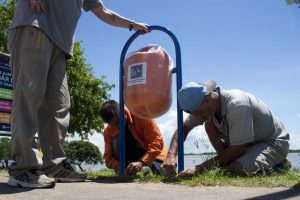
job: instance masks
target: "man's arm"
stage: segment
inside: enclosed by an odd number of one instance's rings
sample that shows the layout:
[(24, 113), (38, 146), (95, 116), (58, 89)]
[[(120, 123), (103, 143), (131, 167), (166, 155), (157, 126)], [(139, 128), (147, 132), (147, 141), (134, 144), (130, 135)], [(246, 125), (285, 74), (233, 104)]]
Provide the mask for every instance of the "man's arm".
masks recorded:
[(105, 7), (106, 6), (100, 6), (90, 10), (100, 19), (108, 24), (112, 25), (113, 26), (125, 28), (131, 28), (131, 29), (136, 31), (140, 30), (144, 30), (145, 32), (149, 32), (147, 25), (143, 23), (133, 22), (135, 21), (126, 18)]
[[(171, 141), (170, 146), (168, 153), (168, 158), (169, 156), (172, 157), (176, 157), (178, 149), (178, 130), (176, 130), (173, 136)], [(190, 130), (187, 129), (186, 126), (183, 126), (184, 140), (185, 140)]]
[(110, 131), (106, 128), (105, 127), (104, 134), (104, 152), (103, 157), (105, 161), (107, 168), (113, 169), (118, 171), (119, 165), (119, 161), (114, 158), (112, 152), (112, 139), (110, 135)]
[(156, 120), (152, 119), (150, 120), (140, 119), (135, 122), (137, 123), (139, 122), (142, 128), (143, 136), (141, 137), (146, 143), (147, 144), (145, 153), (140, 159), (143, 163), (149, 165), (147, 166), (151, 166), (153, 161), (157, 158), (156, 157), (160, 155), (164, 148), (164, 144), (162, 134), (156, 122)]
[[(164, 175), (169, 176), (171, 177), (176, 175), (176, 168), (177, 166), (176, 157), (178, 149), (178, 130), (176, 130), (172, 138), (168, 152), (167, 156), (165, 160), (161, 166)], [(183, 127), (184, 138), (185, 140), (187, 136), (191, 129), (189, 128), (184, 124)]]
[(242, 144), (244, 145), (230, 146), (226, 148), (219, 154), (213, 158), (210, 159), (206, 161), (201, 164), (196, 166), (196, 168), (197, 172), (201, 172), (205, 169), (210, 169), (210, 168), (215, 166), (218, 167), (222, 167), (227, 165), (238, 158), (239, 157), (246, 153), (247, 145), (248, 144)]
[(242, 144), (244, 145), (230, 146), (228, 147), (223, 150), (220, 154), (215, 157), (208, 160), (199, 165), (194, 166), (196, 167), (189, 168), (183, 171), (177, 175), (177, 177), (182, 178), (189, 178), (198, 173), (200, 173), (204, 171), (204, 170), (208, 170), (212, 168), (213, 167), (222, 167), (227, 165), (238, 158), (239, 157), (246, 153), (247, 145), (248, 144)]
[(210, 141), (210, 142), (218, 154), (219, 154), (228, 146), (222, 142), (220, 137), (220, 133), (219, 132), (211, 120), (207, 120), (209, 121), (206, 121), (204, 125), (205, 125), (205, 130), (207, 134)]

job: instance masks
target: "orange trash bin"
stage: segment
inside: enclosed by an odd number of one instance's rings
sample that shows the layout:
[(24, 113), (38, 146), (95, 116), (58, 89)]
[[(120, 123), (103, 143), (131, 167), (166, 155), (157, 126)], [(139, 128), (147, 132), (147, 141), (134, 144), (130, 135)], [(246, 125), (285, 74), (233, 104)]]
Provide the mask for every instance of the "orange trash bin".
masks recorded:
[(135, 115), (145, 119), (151, 119), (159, 117), (168, 111), (172, 102), (172, 73), (173, 63), (171, 58), (168, 54), (162, 47), (153, 45), (142, 48), (126, 57), (124, 68), (124, 102), (127, 108)]

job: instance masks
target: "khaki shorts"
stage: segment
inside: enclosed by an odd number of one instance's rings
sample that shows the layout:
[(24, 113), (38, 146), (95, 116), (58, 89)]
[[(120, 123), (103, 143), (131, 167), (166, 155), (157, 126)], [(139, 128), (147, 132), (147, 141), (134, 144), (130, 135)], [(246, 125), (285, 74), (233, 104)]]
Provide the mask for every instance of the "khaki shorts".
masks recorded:
[(250, 173), (255, 174), (259, 172), (263, 172), (268, 171), (273, 167), (282, 162), (287, 156), (289, 149), (289, 144), (288, 140), (284, 140), (276, 139), (278, 140), (274, 140), (265, 142), (257, 143), (247, 148), (247, 152), (243, 156), (239, 157), (236, 161), (242, 165), (246, 171)]

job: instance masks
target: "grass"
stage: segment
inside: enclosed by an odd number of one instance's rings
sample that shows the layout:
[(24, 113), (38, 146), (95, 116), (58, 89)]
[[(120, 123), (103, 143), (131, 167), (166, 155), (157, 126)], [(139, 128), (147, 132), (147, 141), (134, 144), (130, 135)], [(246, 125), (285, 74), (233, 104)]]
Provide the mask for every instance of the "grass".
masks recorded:
[(8, 170), (3, 168), (0, 168), (0, 172), (8, 172)]
[(118, 176), (113, 170), (107, 169), (102, 170), (94, 171), (90, 171), (82, 172), (87, 175), (87, 178), (93, 180), (101, 182), (118, 182), (122, 183), (129, 182), (133, 182), (135, 178), (136, 177), (128, 176)]
[(161, 182), (169, 184), (174, 184), (190, 186), (228, 186), (251, 187), (286, 187), (291, 188), (300, 185), (300, 170), (292, 170), (278, 174), (274, 174), (270, 176), (265, 176), (243, 177), (231, 176), (225, 173), (219, 169), (212, 170), (205, 172), (190, 179), (170, 179), (150, 174), (146, 176), (139, 174), (135, 176), (118, 176), (111, 170), (107, 169), (93, 172), (85, 172), (88, 178), (96, 181), (107, 182), (129, 182), (152, 183), (157, 183)]
[[(270, 176), (263, 176), (265, 175), (250, 177), (244, 177), (230, 176), (220, 169), (217, 168), (213, 170), (207, 171), (194, 177), (190, 179), (170, 179), (163, 177), (151, 174), (151, 173), (146, 176), (139, 174), (135, 176), (119, 176), (112, 170), (107, 169), (96, 171), (88, 171), (84, 172), (89, 179), (99, 182), (108, 183), (127, 183), (131, 182), (148, 183), (158, 183), (162, 182), (168, 184), (173, 184), (189, 186), (227, 186), (250, 187), (284, 187), (291, 188), (300, 186), (300, 169), (295, 169), (278, 174), (274, 174)], [(0, 169), (0, 172), (8, 172), (4, 169)]]

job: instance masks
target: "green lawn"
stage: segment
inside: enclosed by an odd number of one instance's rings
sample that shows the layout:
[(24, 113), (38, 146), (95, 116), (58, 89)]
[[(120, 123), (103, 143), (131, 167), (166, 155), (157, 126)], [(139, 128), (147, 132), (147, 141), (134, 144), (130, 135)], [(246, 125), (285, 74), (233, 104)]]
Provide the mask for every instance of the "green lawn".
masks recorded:
[[(88, 179), (98, 181), (111, 183), (112, 182), (118, 182), (122, 183), (129, 182), (152, 183), (156, 183), (161, 182), (169, 184), (174, 184), (190, 186), (228, 186), (251, 187), (286, 187), (290, 188), (300, 186), (300, 169), (292, 170), (278, 174), (274, 174), (270, 176), (239, 177), (235, 176), (231, 176), (225, 173), (219, 169), (211, 170), (198, 175), (190, 179), (170, 179), (150, 174), (146, 176), (139, 174), (135, 176), (118, 176), (113, 170), (105, 169), (97, 171), (89, 172), (83, 172), (87, 175)], [(7, 172), (7, 170), (0, 169), (0, 172)]]
[(141, 175), (133, 176), (118, 176), (111, 170), (107, 169), (93, 172), (85, 172), (89, 179), (101, 181), (106, 182), (137, 182), (146, 183), (150, 182), (153, 183), (158, 182), (162, 182), (171, 184), (175, 184), (193, 186), (224, 186), (257, 187), (289, 187), (289, 188), (297, 186), (300, 184), (300, 170), (292, 170), (282, 173), (278, 174), (274, 174), (270, 176), (241, 177), (232, 176), (225, 174), (222, 170), (218, 169), (212, 170), (201, 174), (190, 179), (185, 180), (181, 179), (168, 179), (163, 177), (157, 176), (150, 174), (146, 176)]

